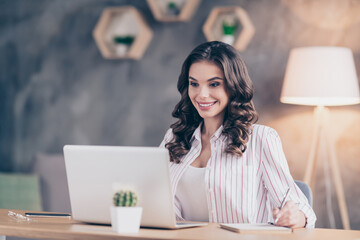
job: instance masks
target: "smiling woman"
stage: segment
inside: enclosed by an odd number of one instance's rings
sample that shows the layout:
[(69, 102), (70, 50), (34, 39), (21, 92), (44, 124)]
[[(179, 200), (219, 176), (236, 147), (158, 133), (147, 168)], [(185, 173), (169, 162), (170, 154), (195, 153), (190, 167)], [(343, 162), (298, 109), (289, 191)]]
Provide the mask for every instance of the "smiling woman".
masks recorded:
[[(178, 220), (204, 221), (226, 223), (265, 223), (276, 220), (274, 224), (295, 228), (306, 227), (310, 228), (314, 227), (316, 217), (306, 198), (294, 182), (282, 149), (280, 138), (274, 129), (256, 124), (257, 116), (252, 99), (255, 92), (244, 61), (238, 52), (231, 45), (215, 41), (202, 44), (195, 48), (185, 60), (178, 81), (178, 89), (181, 95), (181, 101), (174, 107), (173, 116), (179, 120), (171, 125), (160, 146), (168, 148), (170, 155), (170, 171), (174, 196), (175, 209)], [(290, 192), (287, 202), (283, 201), (286, 191)]]
[[(245, 63), (238, 52), (230, 45), (215, 41), (203, 44), (194, 49), (184, 62), (178, 81), (178, 90), (181, 94), (181, 100), (176, 106), (173, 112), (173, 117), (180, 119), (171, 126), (176, 140), (167, 144), (171, 157), (171, 161), (179, 162), (181, 157), (188, 153), (191, 145), (190, 142), (195, 129), (198, 128), (200, 123), (205, 122), (202, 126), (202, 131), (210, 137), (223, 123), (224, 130), (222, 132), (227, 137), (228, 143), (225, 151), (240, 157), (246, 149), (246, 143), (248, 140), (252, 125), (257, 119), (257, 114), (252, 100), (254, 91), (252, 82), (248, 74), (247, 68)], [(199, 94), (210, 94), (205, 92), (210, 90), (213, 95), (208, 97), (198, 96), (195, 101), (194, 96), (199, 90), (204, 92)], [(215, 103), (214, 92), (218, 98), (220, 94), (222, 101), (210, 108), (206, 111), (210, 104)], [(205, 81), (208, 81), (208, 87), (203, 86)], [(196, 101), (200, 101), (203, 106), (199, 105)], [(215, 118), (209, 118), (213, 114)], [(224, 101), (225, 97), (229, 100)]]
[(211, 62), (205, 61), (200, 61), (202, 62), (197, 62), (191, 65), (189, 72), (189, 87), (188, 94), (190, 99), (192, 103), (195, 107), (201, 117), (206, 121), (210, 119), (221, 124), (224, 117), (225, 108), (228, 105), (229, 99), (225, 86), (223, 73), (221, 69), (215, 64)]

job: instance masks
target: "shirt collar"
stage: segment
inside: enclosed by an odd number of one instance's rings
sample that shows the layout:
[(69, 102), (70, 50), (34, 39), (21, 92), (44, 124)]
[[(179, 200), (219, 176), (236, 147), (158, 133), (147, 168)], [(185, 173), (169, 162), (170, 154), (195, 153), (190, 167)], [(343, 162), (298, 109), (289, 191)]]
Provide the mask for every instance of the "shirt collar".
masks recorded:
[(201, 122), (197, 128), (195, 130), (192, 136), (191, 141), (193, 141), (194, 139), (198, 139), (196, 140), (201, 141), (201, 129), (203, 122)]
[[(201, 142), (201, 130), (203, 123), (202, 121), (197, 128), (195, 130), (192, 136), (191, 141), (194, 141), (192, 140), (196, 139)], [(215, 132), (211, 138), (212, 141), (215, 141), (221, 137), (223, 129), (224, 129), (223, 125), (221, 125)]]
[(216, 131), (213, 135), (211, 139), (215, 141), (220, 138), (220, 137), (222, 134), (223, 129), (224, 129), (223, 125), (221, 125)]

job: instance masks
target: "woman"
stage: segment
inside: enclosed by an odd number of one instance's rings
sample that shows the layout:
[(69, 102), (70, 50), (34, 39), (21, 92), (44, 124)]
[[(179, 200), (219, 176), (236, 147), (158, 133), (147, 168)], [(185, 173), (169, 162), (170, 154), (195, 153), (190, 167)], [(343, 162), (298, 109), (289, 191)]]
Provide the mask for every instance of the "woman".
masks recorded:
[[(221, 42), (214, 41), (201, 44), (192, 51), (183, 64), (177, 87), (181, 95), (181, 100), (176, 106), (172, 114), (177, 120), (167, 132), (161, 145), (169, 150), (170, 156), (170, 169), (177, 220), (203, 221), (227, 223), (262, 223), (272, 221), (277, 225), (298, 228), (304, 227), (313, 228), (316, 221), (316, 217), (306, 198), (294, 182), (291, 176), (278, 134), (271, 128), (255, 124), (257, 116), (252, 100), (254, 91), (250, 77), (245, 63), (238, 52), (231, 46)], [(283, 208), (279, 208), (289, 187), (290, 193), (288, 200)]]

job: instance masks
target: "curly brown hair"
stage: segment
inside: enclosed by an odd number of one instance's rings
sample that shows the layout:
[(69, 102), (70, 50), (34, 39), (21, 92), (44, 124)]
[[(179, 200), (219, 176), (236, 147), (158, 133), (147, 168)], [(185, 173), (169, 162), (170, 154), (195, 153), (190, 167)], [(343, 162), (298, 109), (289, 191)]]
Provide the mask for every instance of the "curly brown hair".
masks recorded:
[(176, 163), (180, 163), (182, 157), (188, 153), (191, 147), (191, 139), (195, 130), (203, 120), (192, 103), (188, 95), (189, 79), (189, 70), (191, 65), (196, 62), (205, 61), (214, 63), (224, 72), (226, 90), (229, 96), (229, 103), (225, 110), (225, 114), (222, 133), (227, 137), (227, 145), (225, 152), (238, 156), (242, 156), (246, 149), (246, 144), (252, 131), (252, 124), (257, 121), (257, 114), (252, 100), (254, 92), (253, 84), (249, 76), (246, 64), (239, 53), (230, 45), (217, 41), (202, 43), (194, 49), (184, 61), (180, 75), (178, 79), (177, 88), (181, 95), (181, 99), (172, 112), (172, 116), (179, 119), (171, 125), (173, 133), (173, 139), (165, 145), (170, 154), (170, 160)]

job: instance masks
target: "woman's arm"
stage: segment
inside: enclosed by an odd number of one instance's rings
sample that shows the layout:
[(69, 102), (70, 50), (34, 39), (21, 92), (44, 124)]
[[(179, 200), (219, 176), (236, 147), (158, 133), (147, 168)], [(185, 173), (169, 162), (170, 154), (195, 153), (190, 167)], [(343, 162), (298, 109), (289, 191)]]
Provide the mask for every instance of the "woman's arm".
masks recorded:
[[(263, 173), (263, 182), (268, 190), (268, 194), (273, 210), (273, 216), (274, 220), (278, 217), (277, 225), (286, 226), (297, 228), (303, 227), (312, 228), (315, 226), (316, 217), (314, 211), (308, 203), (307, 199), (300, 189), (298, 187), (291, 176), (287, 162), (282, 147), (280, 139), (275, 130), (268, 128), (268, 133), (262, 140), (261, 162), (260, 162)], [(289, 200), (281, 210), (279, 208), (286, 192), (289, 187), (291, 190)]]

